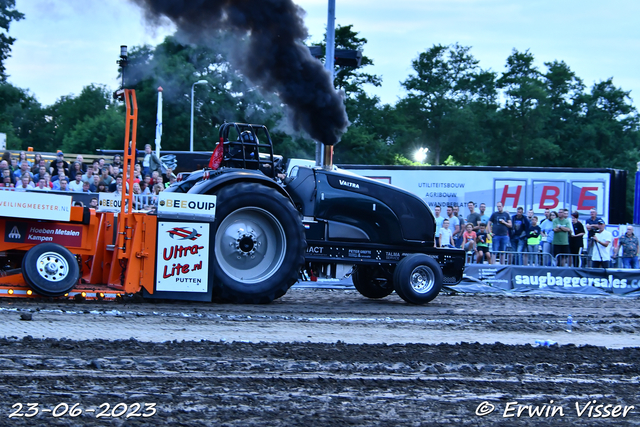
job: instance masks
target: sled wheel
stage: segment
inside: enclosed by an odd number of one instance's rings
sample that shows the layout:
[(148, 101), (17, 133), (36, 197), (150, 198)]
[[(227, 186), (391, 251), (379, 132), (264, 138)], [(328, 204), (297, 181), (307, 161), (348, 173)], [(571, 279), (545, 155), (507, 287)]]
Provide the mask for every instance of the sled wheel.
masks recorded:
[(400, 261), (397, 266), (394, 275), (394, 283), (395, 289), (399, 296), (407, 302), (414, 304), (424, 304), (429, 302), (435, 298), (442, 288), (443, 276), (440, 266), (433, 258), (423, 254), (411, 254)]
[(282, 296), (297, 281), (299, 272), (304, 260), (304, 251), (306, 244), (303, 228), (299, 215), (290, 201), (276, 190), (256, 183), (240, 183), (225, 188), (218, 192), (214, 237), (215, 257), (214, 271), (217, 296), (228, 301), (238, 303), (267, 303)]
[(22, 262), (22, 270), (23, 276), (28, 285), (40, 295), (52, 297), (61, 296), (69, 291), (77, 284), (80, 274), (78, 263), (74, 255), (67, 249), (59, 244), (51, 243), (43, 243), (35, 246), (28, 251), (25, 255)]
[(362, 265), (357, 267), (352, 276), (352, 281), (357, 291), (366, 297), (374, 299), (383, 298), (389, 295), (394, 291), (392, 277), (392, 273), (387, 271), (380, 267), (368, 266)]

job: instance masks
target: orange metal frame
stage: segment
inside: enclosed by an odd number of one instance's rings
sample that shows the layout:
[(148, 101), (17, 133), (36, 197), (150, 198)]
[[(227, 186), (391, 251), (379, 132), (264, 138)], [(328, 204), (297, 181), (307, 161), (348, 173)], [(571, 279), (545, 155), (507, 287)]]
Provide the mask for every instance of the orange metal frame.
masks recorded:
[[(79, 284), (70, 291), (68, 296), (81, 295), (86, 298), (113, 298), (118, 295), (136, 293), (144, 287), (149, 293), (153, 293), (157, 224), (156, 216), (133, 212), (133, 192), (134, 168), (136, 157), (137, 104), (135, 90), (125, 89), (126, 121), (124, 146), (123, 185), (121, 210), (117, 215), (113, 213), (97, 213), (92, 209), (88, 224), (82, 224), (84, 207), (72, 207), (70, 220), (75, 225), (82, 226), (82, 242), (80, 246), (67, 248), (81, 259), (81, 273), (82, 279)], [(0, 297), (37, 297), (38, 295), (31, 291), (21, 273), (7, 276), (0, 276)], [(36, 244), (12, 243), (4, 243), (2, 250), (29, 250)], [(17, 219), (0, 217), (0, 237), (5, 235), (6, 220)], [(50, 224), (68, 225), (66, 222), (46, 222)]]

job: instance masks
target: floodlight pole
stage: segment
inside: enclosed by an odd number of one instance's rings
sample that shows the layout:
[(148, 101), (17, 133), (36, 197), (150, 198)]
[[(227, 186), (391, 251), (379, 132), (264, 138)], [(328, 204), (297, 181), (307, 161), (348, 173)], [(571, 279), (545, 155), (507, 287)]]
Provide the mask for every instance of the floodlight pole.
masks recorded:
[[(335, 0), (328, 0), (328, 14), (327, 25), (326, 44), (325, 69), (330, 73), (332, 84), (334, 79), (335, 49)], [(324, 156), (323, 143), (319, 141), (316, 141), (316, 166), (324, 166), (325, 162)]]

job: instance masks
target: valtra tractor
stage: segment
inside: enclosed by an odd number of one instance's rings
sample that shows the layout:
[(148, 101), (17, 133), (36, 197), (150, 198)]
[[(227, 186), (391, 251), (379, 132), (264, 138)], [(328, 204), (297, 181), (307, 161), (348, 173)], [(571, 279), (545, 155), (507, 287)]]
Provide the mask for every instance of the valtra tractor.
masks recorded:
[[(127, 111), (124, 157), (124, 184), (118, 212), (102, 212), (73, 205), (73, 195), (0, 192), (0, 232), (3, 237), (0, 261), (5, 270), (0, 278), (0, 297), (57, 297), (106, 298), (136, 294), (149, 298), (206, 301), (217, 299), (238, 303), (267, 303), (282, 296), (302, 276), (339, 276), (349, 273), (357, 290), (368, 298), (381, 298), (395, 292), (408, 303), (425, 304), (437, 296), (444, 284), (456, 284), (461, 280), (464, 267), (463, 250), (434, 248), (435, 220), (426, 203), (417, 196), (396, 187), (331, 168), (331, 146), (325, 151), (325, 167), (294, 167), (287, 176), (280, 173), (280, 156), (273, 155), (273, 145), (267, 128), (261, 125), (226, 123), (220, 127), (220, 139), (212, 157), (212, 168), (192, 173), (186, 180), (176, 183), (158, 196), (157, 209), (150, 212), (136, 212), (132, 193), (136, 143), (137, 109), (134, 90), (123, 90)], [(113, 201), (100, 199), (100, 207)]]

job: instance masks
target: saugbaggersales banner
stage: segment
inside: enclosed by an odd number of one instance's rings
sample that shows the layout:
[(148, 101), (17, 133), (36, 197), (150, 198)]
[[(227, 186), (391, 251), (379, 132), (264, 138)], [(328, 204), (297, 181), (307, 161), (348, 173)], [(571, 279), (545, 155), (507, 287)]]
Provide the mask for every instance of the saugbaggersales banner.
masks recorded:
[(491, 265), (472, 265), (465, 266), (465, 274), (503, 289), (523, 288), (528, 289), (561, 289), (565, 291), (580, 291), (580, 288), (593, 287), (615, 294), (625, 294), (640, 290), (640, 276), (637, 270), (621, 269), (547, 267), (527, 267)]
[(208, 282), (209, 236), (209, 223), (169, 222), (158, 222), (158, 231), (156, 282), (155, 290), (160, 291), (183, 292), (207, 292)]
[(70, 196), (55, 194), (48, 194), (44, 192), (29, 192), (7, 191), (0, 191), (0, 216), (20, 218), (34, 219), (58, 221), (69, 221), (72, 203), (72, 197)]

